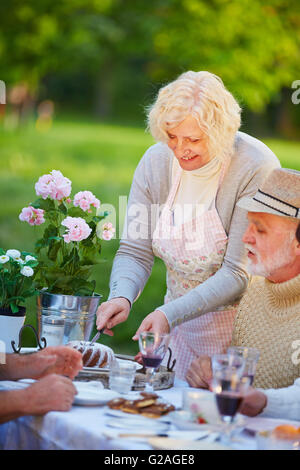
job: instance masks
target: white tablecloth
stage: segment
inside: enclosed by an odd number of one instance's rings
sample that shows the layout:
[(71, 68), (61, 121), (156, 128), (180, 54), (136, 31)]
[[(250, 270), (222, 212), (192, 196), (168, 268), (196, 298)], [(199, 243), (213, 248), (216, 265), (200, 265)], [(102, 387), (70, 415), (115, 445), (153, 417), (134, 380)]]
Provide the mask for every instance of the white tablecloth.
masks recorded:
[[(105, 413), (105, 406), (73, 406), (69, 412), (51, 412), (42, 417), (28, 416), (0, 425), (0, 449), (38, 449), (47, 450), (54, 449), (77, 450), (129, 450), (152, 449), (147, 441), (138, 441), (125, 438), (109, 439), (105, 433), (113, 430), (105, 424), (110, 419)], [(174, 387), (168, 390), (159, 391), (159, 395), (177, 407), (181, 406), (183, 389), (187, 387), (187, 383), (176, 381)], [(246, 418), (246, 427), (254, 430), (267, 429), (272, 429), (280, 423), (294, 423), (286, 420), (277, 420), (262, 418)], [(234, 449), (256, 449), (256, 439), (243, 432), (237, 438), (233, 445)], [(133, 432), (144, 432), (138, 429)]]

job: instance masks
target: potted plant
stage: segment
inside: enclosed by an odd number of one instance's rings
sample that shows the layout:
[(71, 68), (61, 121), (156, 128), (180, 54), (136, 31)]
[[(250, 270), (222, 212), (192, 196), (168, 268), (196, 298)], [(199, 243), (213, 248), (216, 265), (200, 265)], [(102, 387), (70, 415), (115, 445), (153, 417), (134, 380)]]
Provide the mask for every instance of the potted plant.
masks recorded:
[(24, 304), (27, 298), (39, 294), (34, 285), (34, 279), (37, 271), (38, 261), (31, 253), (12, 249), (6, 251), (0, 247), (0, 340), (5, 343), (5, 351), (9, 353), (13, 352), (11, 344), (12, 341), (18, 342), (18, 338), (19, 332), (23, 325), (25, 320), (26, 310)]
[(95, 292), (96, 281), (91, 278), (95, 265), (101, 263), (101, 240), (109, 240), (114, 237), (115, 230), (111, 223), (103, 223), (109, 212), (100, 212), (100, 201), (89, 191), (80, 191), (71, 198), (71, 181), (59, 171), (53, 170), (48, 174), (41, 176), (35, 185), (36, 192), (38, 199), (23, 209), (19, 216), (20, 220), (28, 223), (33, 226), (41, 225), (45, 226), (42, 237), (37, 240), (35, 247), (39, 265), (36, 281), (37, 288), (41, 291), (38, 300), (38, 319), (40, 336), (46, 336), (48, 344), (61, 344), (73, 339), (88, 339), (92, 329), (95, 315), (101, 296)]

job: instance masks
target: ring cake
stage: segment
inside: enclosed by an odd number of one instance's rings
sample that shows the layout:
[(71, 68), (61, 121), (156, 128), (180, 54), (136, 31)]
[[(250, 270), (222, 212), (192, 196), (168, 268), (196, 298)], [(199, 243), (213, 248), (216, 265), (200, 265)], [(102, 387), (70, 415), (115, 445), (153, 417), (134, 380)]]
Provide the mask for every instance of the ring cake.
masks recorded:
[(72, 341), (68, 343), (68, 347), (69, 346), (79, 351), (82, 355), (83, 366), (88, 367), (102, 368), (108, 365), (110, 361), (114, 359), (114, 353), (112, 349), (104, 345), (99, 343), (95, 343), (91, 344), (90, 342), (86, 341), (82, 341), (76, 340), (78, 341)]

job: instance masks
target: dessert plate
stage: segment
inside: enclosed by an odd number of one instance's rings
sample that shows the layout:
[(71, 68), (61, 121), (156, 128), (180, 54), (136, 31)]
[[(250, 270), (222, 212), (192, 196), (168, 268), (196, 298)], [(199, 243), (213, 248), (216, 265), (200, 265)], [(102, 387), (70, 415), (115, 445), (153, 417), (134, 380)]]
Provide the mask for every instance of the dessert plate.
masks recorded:
[(104, 389), (102, 390), (95, 390), (91, 387), (77, 387), (78, 393), (74, 399), (73, 405), (90, 406), (104, 405), (109, 401), (119, 396), (118, 393), (111, 390)]
[(121, 418), (115, 418), (107, 420), (106, 423), (107, 426), (124, 430), (135, 430), (133, 431), (141, 430), (141, 432), (145, 430), (151, 430), (157, 433), (161, 433), (166, 432), (169, 426), (168, 423), (164, 423), (164, 422), (142, 417), (137, 417), (139, 418), (129, 416), (127, 419)]
[(129, 413), (124, 412), (120, 410), (116, 410), (108, 408), (105, 412), (106, 415), (116, 418), (125, 419), (123, 420), (134, 419), (135, 421), (139, 421), (139, 423), (144, 423), (145, 420), (149, 421), (158, 422), (170, 423), (171, 421), (169, 417), (168, 419), (168, 414), (161, 416), (157, 418), (151, 418), (136, 414), (133, 415)]
[(159, 437), (153, 437), (148, 439), (148, 443), (154, 448), (152, 449), (161, 450), (232, 450), (230, 447), (222, 445), (218, 443), (214, 442), (208, 442), (204, 439), (199, 441), (195, 440), (195, 441), (190, 440), (169, 438)]

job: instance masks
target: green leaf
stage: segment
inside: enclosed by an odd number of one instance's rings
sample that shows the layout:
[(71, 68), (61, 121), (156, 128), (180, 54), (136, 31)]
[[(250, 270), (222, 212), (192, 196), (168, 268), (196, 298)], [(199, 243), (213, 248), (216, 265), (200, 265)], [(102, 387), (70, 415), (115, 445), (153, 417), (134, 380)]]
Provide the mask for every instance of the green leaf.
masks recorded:
[(39, 265), (37, 264), (39, 264), (37, 260), (36, 261), (34, 260), (30, 260), (26, 262), (24, 266), (28, 266), (33, 268), (37, 266)]
[(30, 204), (32, 207), (41, 209), (45, 211), (46, 212), (53, 210), (56, 210), (55, 204), (54, 200), (53, 200), (49, 198), (45, 199), (41, 198), (38, 198), (36, 201)]
[(86, 216), (86, 213), (79, 207), (73, 207), (67, 210), (67, 212), (68, 216), (73, 217), (82, 217)]
[(51, 240), (48, 251), (48, 258), (52, 261), (56, 261), (58, 253), (61, 247), (61, 243), (59, 242), (55, 242), (53, 239), (54, 237), (48, 240)]
[(61, 212), (65, 215), (67, 215), (68, 211), (68, 210), (65, 204), (64, 205), (64, 201), (63, 203), (62, 201), (60, 205), (59, 203), (58, 210)]
[(12, 312), (13, 313), (18, 313), (19, 309), (17, 305), (13, 302), (10, 302), (9, 305)]
[(50, 210), (46, 212), (45, 212), (44, 216), (45, 220), (53, 223), (57, 223), (57, 211), (55, 210)]

